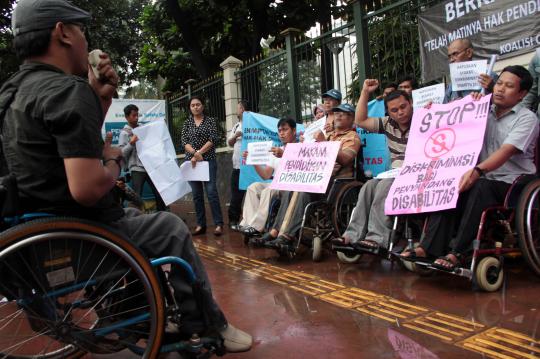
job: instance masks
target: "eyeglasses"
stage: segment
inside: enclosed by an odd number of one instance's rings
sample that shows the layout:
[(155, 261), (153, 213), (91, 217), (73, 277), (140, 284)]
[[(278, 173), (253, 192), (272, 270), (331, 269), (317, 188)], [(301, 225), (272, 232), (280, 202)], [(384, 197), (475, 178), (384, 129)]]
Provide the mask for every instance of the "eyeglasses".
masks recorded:
[(76, 22), (71, 22), (73, 23), (69, 23), (67, 24), (73, 25), (79, 27), (80, 31), (84, 34), (86, 34), (86, 32), (87, 28), (85, 24)]
[(448, 59), (454, 58), (458, 56), (460, 54), (464, 52), (468, 49), (470, 48), (468, 47), (460, 51), (456, 51), (447, 55), (448, 57)]

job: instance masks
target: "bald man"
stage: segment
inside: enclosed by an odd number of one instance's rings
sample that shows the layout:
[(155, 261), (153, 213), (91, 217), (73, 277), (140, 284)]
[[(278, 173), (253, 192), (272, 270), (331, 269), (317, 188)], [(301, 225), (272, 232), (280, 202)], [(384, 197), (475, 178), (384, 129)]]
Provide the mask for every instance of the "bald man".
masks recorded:
[[(448, 59), (449, 63), (454, 63), (470, 61), (473, 59), (474, 50), (471, 41), (467, 38), (454, 40), (448, 47)], [(494, 85), (498, 76), (494, 73), (490, 74), (481, 74), (478, 79), (479, 83), (484, 90), (486, 94), (491, 93)], [(443, 103), (446, 103), (465, 97), (476, 90), (453, 91), (450, 83), (446, 90)]]

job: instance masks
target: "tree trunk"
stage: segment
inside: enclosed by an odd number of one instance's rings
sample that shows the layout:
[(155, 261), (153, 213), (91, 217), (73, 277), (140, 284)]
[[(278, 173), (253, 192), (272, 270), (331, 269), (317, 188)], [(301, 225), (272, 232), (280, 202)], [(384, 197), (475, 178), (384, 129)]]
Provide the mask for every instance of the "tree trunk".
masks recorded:
[(202, 79), (204, 79), (211, 76), (211, 66), (206, 60), (197, 37), (196, 30), (196, 25), (191, 23), (191, 16), (190, 12), (183, 10), (179, 5), (178, 0), (166, 0), (167, 11), (178, 27), (182, 36), (182, 40), (185, 45), (185, 49), (189, 51), (194, 65), (197, 72)]

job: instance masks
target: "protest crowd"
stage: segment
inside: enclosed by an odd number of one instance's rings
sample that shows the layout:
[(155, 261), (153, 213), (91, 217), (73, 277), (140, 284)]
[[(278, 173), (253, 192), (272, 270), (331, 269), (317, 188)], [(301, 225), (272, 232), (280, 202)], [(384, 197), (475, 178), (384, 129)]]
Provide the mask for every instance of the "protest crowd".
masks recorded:
[[(149, 258), (174, 256), (185, 260), (202, 281), (196, 292), (180, 270), (172, 269), (168, 277), (174, 300), (178, 302), (183, 325), (173, 329), (182, 334), (203, 333), (220, 338), (228, 352), (249, 351), (253, 337), (230, 324), (212, 295), (211, 284), (191, 238), (207, 233), (205, 190), (213, 222), (213, 236), (239, 232), (250, 246), (273, 249), (281, 256), (293, 257), (300, 244), (316, 248), (315, 237), (307, 235), (321, 209), (328, 219), (339, 204), (341, 189), (354, 182), (356, 187), (353, 210), (346, 213), (342, 229), (330, 224), (325, 239), (336, 251), (347, 254), (392, 255), (399, 260), (454, 274), (468, 266), (485, 209), (503, 204), (514, 183), (525, 175), (535, 175), (540, 109), (540, 48), (528, 66), (509, 65), (497, 74), (486, 66), (475, 77), (471, 88), (458, 87), (458, 81), (447, 83), (443, 90), (419, 105), (412, 100), (420, 89), (416, 77), (407, 75), (399, 79), (365, 79), (358, 97), (347, 102), (338, 88), (325, 89), (318, 103), (311, 105), (311, 118), (304, 120), (288, 117), (273, 120), (274, 139), (248, 142), (244, 129), (253, 116), (248, 100), (237, 102), (237, 121), (225, 140), (232, 150), (232, 169), (228, 193), (219, 193), (217, 183), (219, 168), (215, 146), (219, 141), (216, 120), (205, 113), (205, 98), (194, 96), (189, 99), (189, 115), (182, 128), (181, 149), (190, 170), (205, 168), (207, 179), (189, 180), (197, 223), (191, 232), (180, 218), (172, 213), (151, 175), (151, 169), (141, 161), (139, 109), (134, 103), (124, 107), (125, 123), (116, 146), (112, 145), (110, 133), (102, 140), (101, 128), (119, 80), (109, 56), (101, 52), (96, 69), (88, 71), (88, 52), (84, 28), (91, 14), (63, 0), (43, 0), (43, 7), (35, 7), (36, 0), (20, 0), (13, 14), (14, 46), (23, 63), (19, 71), (0, 88), (0, 119), (2, 123), (2, 152), (10, 175), (16, 180), (20, 212), (45, 212), (60, 216), (73, 216), (99, 222), (124, 236)], [(362, 138), (366, 134), (378, 134), (384, 141), (389, 161), (380, 173), (365, 172)], [(474, 63), (474, 45), (466, 37), (447, 44), (449, 68)], [(420, 223), (418, 240), (395, 249), (395, 236), (403, 231), (404, 222)], [(142, 194), (146, 182), (156, 201), (155, 213), (143, 213)], [(467, 150), (445, 156), (460, 145), (462, 132), (469, 132)], [(421, 158), (408, 156), (410, 148), (420, 146)], [(228, 222), (224, 222), (221, 203), (228, 202)], [(374, 115), (369, 109), (378, 102), (385, 110)]]

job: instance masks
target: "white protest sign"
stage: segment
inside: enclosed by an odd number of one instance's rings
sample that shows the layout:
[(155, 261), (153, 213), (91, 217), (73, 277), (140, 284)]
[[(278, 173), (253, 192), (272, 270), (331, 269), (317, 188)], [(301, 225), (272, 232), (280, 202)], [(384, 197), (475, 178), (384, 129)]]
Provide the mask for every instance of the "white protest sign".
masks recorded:
[(119, 135), (122, 129), (127, 123), (124, 112), (124, 108), (128, 105), (132, 104), (138, 107), (139, 119), (139, 125), (155, 120), (166, 120), (166, 107), (165, 100), (141, 99), (113, 99), (111, 105), (106, 114), (102, 130), (103, 135), (107, 132), (113, 132), (113, 139), (112, 144), (115, 145), (118, 143)]
[(248, 154), (246, 160), (246, 165), (268, 165), (271, 161), (271, 154), (270, 150), (273, 145), (273, 141), (266, 141), (262, 142), (254, 142), (248, 143), (248, 149), (247, 147)]
[(192, 190), (186, 180), (182, 178), (182, 175), (176, 161), (176, 154), (167, 126), (163, 120), (153, 121), (145, 125), (133, 129), (133, 133), (139, 137), (136, 143), (137, 153), (147, 172), (166, 205), (168, 205), (179, 199)]
[(486, 73), (487, 67), (487, 60), (478, 60), (474, 61), (469, 61), (453, 63), (450, 64), (450, 73), (453, 91), (479, 90), (482, 89), (478, 80), (480, 74)]
[(326, 116), (317, 120), (310, 124), (308, 128), (305, 131), (303, 135), (304, 137), (304, 142), (307, 143), (315, 142), (315, 140), (314, 135), (318, 132), (322, 130), (324, 134), (324, 127), (326, 123)]
[(435, 103), (443, 103), (444, 98), (445, 94), (445, 88), (444, 84), (437, 84), (435, 85), (429, 86), (418, 89), (412, 91), (413, 104), (413, 108), (418, 108), (423, 107), (430, 102)]
[(209, 181), (209, 163), (206, 161), (197, 162), (195, 167), (193, 167), (190, 161), (185, 161), (180, 167), (181, 178), (187, 181)]

